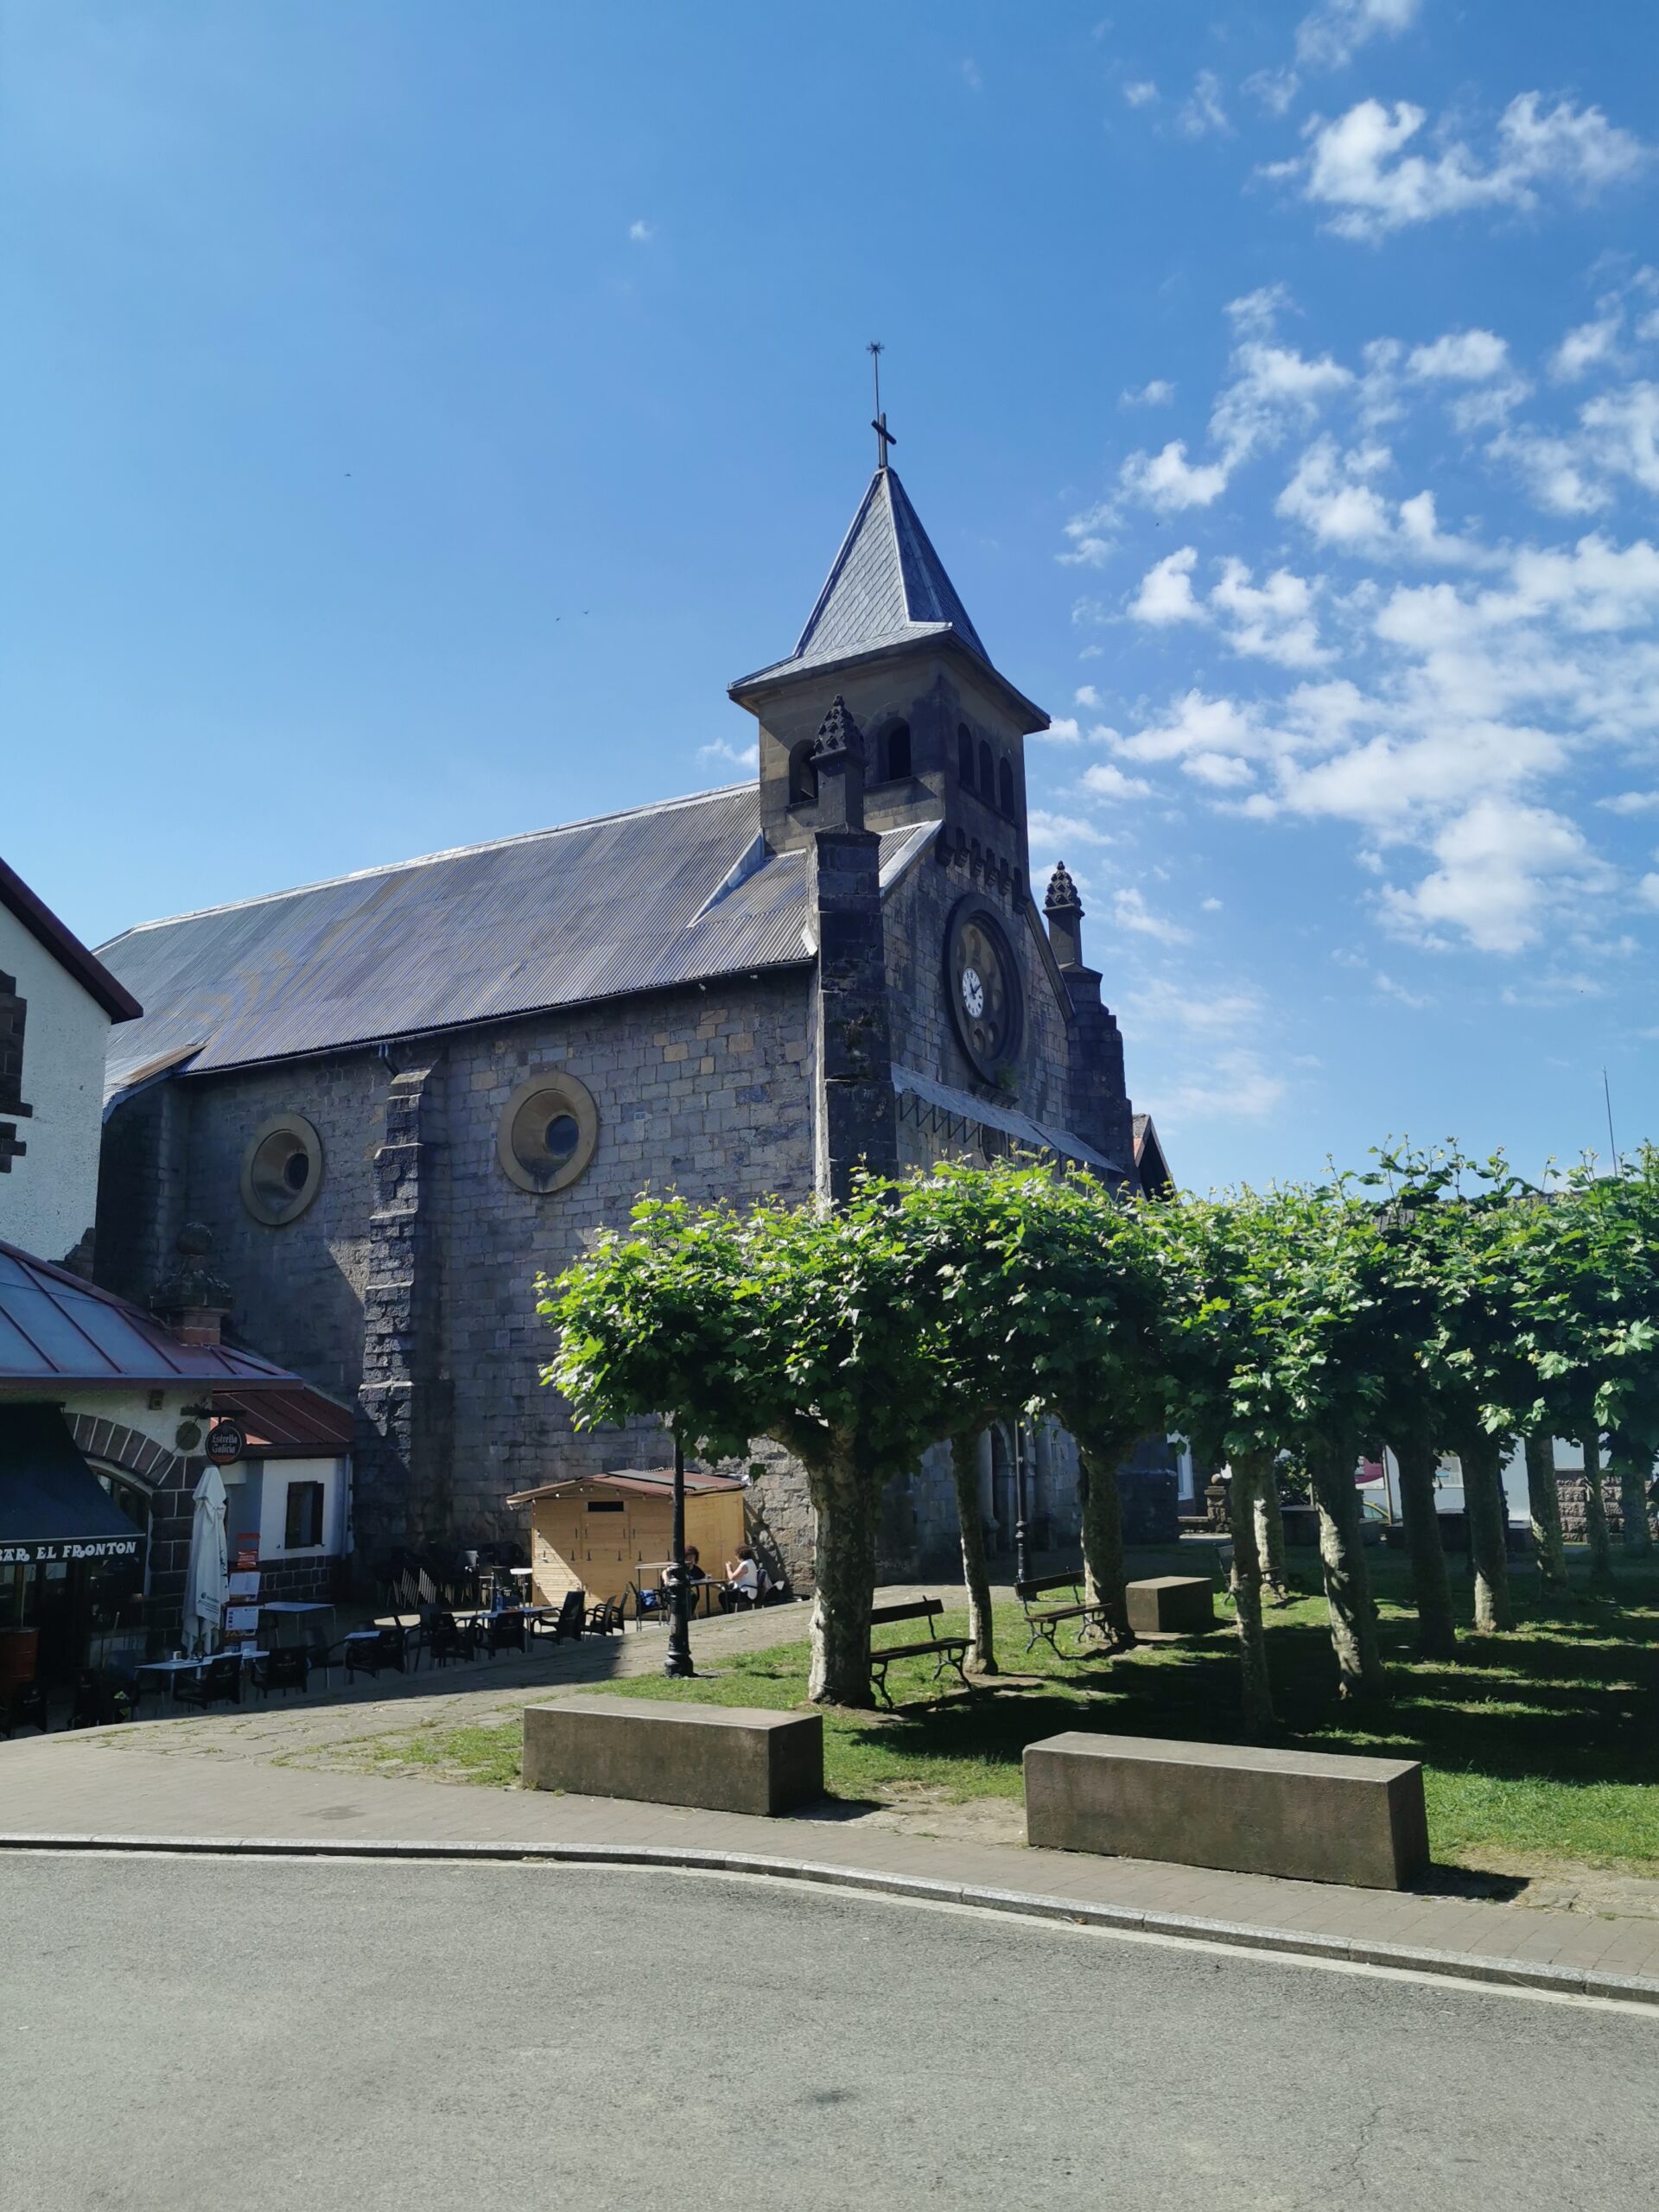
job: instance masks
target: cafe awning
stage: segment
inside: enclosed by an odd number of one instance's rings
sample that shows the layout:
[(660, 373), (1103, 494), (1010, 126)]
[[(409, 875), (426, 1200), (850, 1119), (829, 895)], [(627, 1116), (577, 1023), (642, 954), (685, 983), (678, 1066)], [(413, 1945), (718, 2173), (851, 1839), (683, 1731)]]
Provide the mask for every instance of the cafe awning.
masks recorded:
[(0, 1566), (65, 1561), (137, 1560), (144, 1540), (140, 1531), (106, 1493), (75, 1446), (57, 1406), (0, 1403)]

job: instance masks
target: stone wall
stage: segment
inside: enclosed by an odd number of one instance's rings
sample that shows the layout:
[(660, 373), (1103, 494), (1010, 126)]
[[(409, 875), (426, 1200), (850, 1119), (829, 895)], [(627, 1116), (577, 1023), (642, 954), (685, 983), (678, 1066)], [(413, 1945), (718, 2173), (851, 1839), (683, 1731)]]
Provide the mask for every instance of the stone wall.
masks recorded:
[[(696, 1198), (806, 1198), (812, 1191), (807, 970), (485, 1027), (378, 1052), (334, 1054), (157, 1086), (117, 1113), (106, 1169), (108, 1210), (123, 1219), (124, 1290), (146, 1297), (181, 1218), (200, 1218), (215, 1232), (215, 1263), (236, 1297), (226, 1333), (346, 1399), (371, 1383), (357, 1454), (355, 1532), (360, 1565), (397, 1542), (524, 1540), (523, 1519), (504, 1500), (556, 1471), (666, 1463), (668, 1441), (656, 1424), (575, 1436), (561, 1402), (538, 1382), (553, 1343), (535, 1310), (537, 1273), (556, 1274), (602, 1227), (621, 1224), (642, 1185), (677, 1186)], [(601, 1128), (593, 1162), (578, 1181), (549, 1197), (526, 1193), (504, 1174), (495, 1151), (502, 1108), (528, 1073), (542, 1067), (577, 1075), (596, 1098)], [(316, 1200), (292, 1223), (273, 1229), (251, 1217), (239, 1198), (241, 1160), (260, 1123), (283, 1112), (302, 1113), (319, 1130), (325, 1163)], [(756, 1497), (791, 1581), (810, 1585), (810, 1522), (801, 1471), (782, 1454), (759, 1452), (766, 1471)], [(428, 1401), (399, 1402), (397, 1387), (419, 1377)]]

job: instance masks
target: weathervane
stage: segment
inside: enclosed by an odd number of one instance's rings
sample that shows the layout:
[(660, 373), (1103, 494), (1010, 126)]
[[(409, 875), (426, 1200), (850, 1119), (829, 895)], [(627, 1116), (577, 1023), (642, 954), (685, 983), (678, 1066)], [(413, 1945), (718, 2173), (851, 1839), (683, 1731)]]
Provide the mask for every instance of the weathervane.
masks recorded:
[(881, 408), (880, 391), (880, 355), (885, 348), (880, 341), (870, 341), (867, 348), (873, 359), (875, 413), (871, 426), (876, 434), (878, 443), (878, 468), (884, 471), (888, 467), (888, 447), (897, 442), (896, 436), (887, 429), (885, 414)]

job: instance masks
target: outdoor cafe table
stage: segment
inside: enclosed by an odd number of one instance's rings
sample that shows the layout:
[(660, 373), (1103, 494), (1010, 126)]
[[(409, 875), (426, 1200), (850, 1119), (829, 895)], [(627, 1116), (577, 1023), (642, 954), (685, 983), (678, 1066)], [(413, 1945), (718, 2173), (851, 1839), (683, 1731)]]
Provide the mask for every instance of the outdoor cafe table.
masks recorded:
[(200, 1657), (177, 1657), (141, 1663), (135, 1669), (136, 1675), (161, 1675), (166, 1676), (169, 1702), (175, 1702), (176, 1684), (179, 1675), (188, 1672), (200, 1674), (217, 1659), (236, 1657), (245, 1664), (269, 1656), (263, 1649), (239, 1647)]
[(336, 1609), (333, 1604), (322, 1601), (274, 1600), (262, 1603), (258, 1608), (261, 1617), (294, 1618), (317, 1613), (334, 1614)]
[[(728, 1586), (720, 1579), (706, 1576), (702, 1580), (687, 1584), (690, 1599), (689, 1611), (692, 1617), (709, 1617), (714, 1612), (719, 1594), (728, 1591)], [(672, 1613), (672, 1588), (662, 1586), (660, 1577), (672, 1565), (671, 1561), (659, 1562), (640, 1562), (637, 1570), (638, 1573), (656, 1573), (659, 1577), (655, 1593), (658, 1597), (661, 1618), (667, 1619)]]

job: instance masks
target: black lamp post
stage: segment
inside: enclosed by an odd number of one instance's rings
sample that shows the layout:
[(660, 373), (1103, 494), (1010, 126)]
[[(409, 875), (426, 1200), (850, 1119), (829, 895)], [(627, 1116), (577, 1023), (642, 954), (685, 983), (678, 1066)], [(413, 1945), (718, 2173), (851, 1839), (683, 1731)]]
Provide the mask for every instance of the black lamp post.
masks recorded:
[(1031, 1579), (1028, 1549), (1028, 1526), (1027, 1514), (1027, 1491), (1023, 1422), (1017, 1418), (1011, 1425), (1013, 1445), (1015, 1522), (1014, 1535), (1016, 1583), (1026, 1586)]
[(690, 1593), (686, 1567), (684, 1459), (682, 1440), (677, 1423), (674, 1431), (674, 1465), (672, 1491), (671, 1555), (672, 1588), (671, 1621), (664, 1666), (664, 1675), (671, 1678), (688, 1678), (695, 1674), (689, 1635)]

